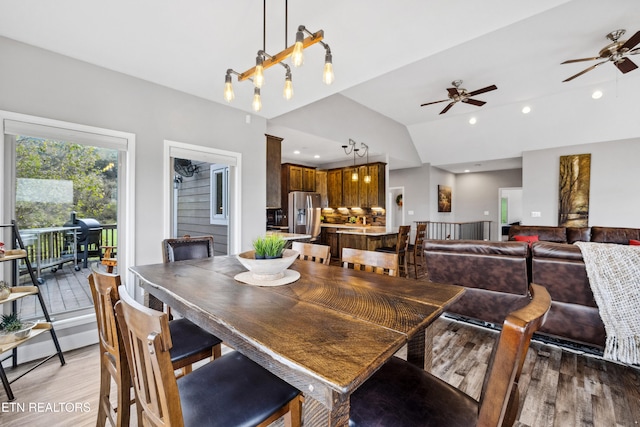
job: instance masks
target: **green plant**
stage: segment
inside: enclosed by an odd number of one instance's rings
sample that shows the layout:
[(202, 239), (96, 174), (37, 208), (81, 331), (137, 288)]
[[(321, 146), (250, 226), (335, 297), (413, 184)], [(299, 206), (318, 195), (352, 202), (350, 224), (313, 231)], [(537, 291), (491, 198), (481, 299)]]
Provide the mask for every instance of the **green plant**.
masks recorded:
[(253, 246), (255, 251), (255, 258), (261, 258), (268, 257), (273, 258), (282, 256), (282, 253), (287, 242), (281, 237), (276, 234), (271, 234), (264, 237), (260, 237), (256, 238), (253, 242)]
[(15, 312), (7, 315), (2, 315), (2, 319), (0, 323), (0, 330), (11, 332), (20, 330), (24, 325)]

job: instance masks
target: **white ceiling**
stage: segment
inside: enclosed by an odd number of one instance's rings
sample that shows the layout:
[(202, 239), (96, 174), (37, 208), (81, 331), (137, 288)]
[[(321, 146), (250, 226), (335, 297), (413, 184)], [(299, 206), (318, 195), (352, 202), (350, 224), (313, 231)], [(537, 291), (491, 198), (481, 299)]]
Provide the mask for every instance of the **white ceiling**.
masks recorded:
[[(283, 138), (284, 159), (322, 165), (351, 159), (340, 148), (350, 138), (370, 145), (370, 156), (387, 160), (392, 168), (418, 166), (424, 162), (456, 172), (519, 167), (522, 151), (640, 136), (640, 121), (634, 108), (640, 88), (640, 70), (624, 74), (608, 63), (566, 84), (561, 81), (596, 62), (561, 65), (562, 60), (595, 56), (608, 42), (604, 35), (617, 28), (627, 28), (626, 39), (640, 29), (640, 0), (543, 0), (524, 2), (508, 0), (401, 0), (390, 2), (324, 0), (320, 2), (291, 0), (288, 9), (288, 45), (294, 41), (296, 27), (303, 23), (312, 33), (322, 28), (332, 51), (336, 80), (330, 87), (320, 82), (324, 52), (319, 44), (306, 49), (304, 67), (293, 70), (294, 98), (286, 102), (281, 95), (284, 71), (279, 65), (267, 70), (261, 115), (268, 120), (268, 132)], [(47, 0), (0, 1), (0, 35), (221, 103), (225, 72), (229, 67), (241, 72), (253, 66), (257, 50), (262, 48), (263, 1), (255, 0), (215, 1), (131, 0)], [(457, 78), (470, 91), (496, 83), (498, 90), (474, 97), (488, 102), (482, 107), (458, 103), (445, 115), (438, 114), (448, 103), (419, 107), (423, 103), (447, 98), (446, 88)], [(285, 48), (284, 1), (268, 1), (266, 51), (273, 54)], [(251, 109), (252, 84), (233, 80), (236, 97), (231, 106), (255, 115)], [(589, 97), (594, 88), (606, 93), (598, 102)], [(526, 117), (520, 111), (525, 104), (533, 109)], [(473, 126), (467, 122), (472, 115), (479, 121)], [(632, 59), (640, 66), (640, 55)]]

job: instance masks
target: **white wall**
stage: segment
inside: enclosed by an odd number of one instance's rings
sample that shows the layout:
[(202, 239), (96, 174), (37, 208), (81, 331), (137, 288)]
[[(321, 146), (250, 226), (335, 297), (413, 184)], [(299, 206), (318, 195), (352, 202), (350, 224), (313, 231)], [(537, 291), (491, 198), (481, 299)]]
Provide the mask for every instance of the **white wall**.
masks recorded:
[[(265, 140), (266, 120), (253, 116), (250, 124), (246, 124), (244, 112), (196, 97), (47, 51), (0, 37), (0, 52), (3, 64), (0, 68), (0, 109), (15, 112), (76, 123), (136, 133), (136, 241), (135, 264), (162, 262), (160, 243), (163, 237), (163, 199), (170, 191), (162, 187), (163, 177), (162, 162), (164, 139), (243, 153), (242, 164), (242, 249), (249, 248), (253, 238), (264, 232), (266, 147)], [(212, 77), (212, 87), (217, 87), (218, 81)]]
[[(417, 168), (398, 169), (389, 171), (389, 180), (388, 187), (404, 187), (403, 201), (405, 216), (405, 225), (410, 225), (414, 221), (421, 221), (430, 220), (430, 208), (431, 204), (430, 197), (431, 178), (430, 173), (431, 168), (429, 164), (425, 164)], [(395, 198), (391, 202), (393, 206), (387, 206), (387, 210), (395, 207)], [(408, 215), (408, 211), (413, 211), (414, 215)]]
[[(640, 228), (640, 187), (637, 183), (640, 170), (640, 138), (588, 144), (524, 152), (523, 157), (523, 225), (558, 225), (558, 199), (559, 157), (563, 155), (582, 154), (591, 153), (590, 209), (589, 214), (589, 225)], [(541, 212), (541, 217), (531, 218), (532, 211)]]

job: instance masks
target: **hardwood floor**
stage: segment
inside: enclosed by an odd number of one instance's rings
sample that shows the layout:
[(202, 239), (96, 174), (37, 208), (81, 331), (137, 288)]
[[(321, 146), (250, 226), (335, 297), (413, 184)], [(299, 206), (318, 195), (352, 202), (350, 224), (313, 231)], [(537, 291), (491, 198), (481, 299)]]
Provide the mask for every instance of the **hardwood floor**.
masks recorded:
[[(571, 352), (544, 343), (532, 342), (521, 378), (520, 389), (522, 411), (515, 425), (519, 427), (568, 426), (637, 426), (640, 422), (640, 370), (636, 367), (619, 365), (590, 356)], [(62, 367), (53, 360), (12, 384), (16, 400), (8, 403), (4, 391), (0, 389), (0, 425), (23, 426), (94, 426), (97, 412), (97, 396), (99, 385), (98, 347), (96, 345), (65, 353), (67, 365)], [(479, 395), (496, 332), (442, 318), (434, 323), (434, 350), (433, 372), (446, 381), (457, 386), (475, 398)], [(9, 371), (11, 379), (18, 373)]]

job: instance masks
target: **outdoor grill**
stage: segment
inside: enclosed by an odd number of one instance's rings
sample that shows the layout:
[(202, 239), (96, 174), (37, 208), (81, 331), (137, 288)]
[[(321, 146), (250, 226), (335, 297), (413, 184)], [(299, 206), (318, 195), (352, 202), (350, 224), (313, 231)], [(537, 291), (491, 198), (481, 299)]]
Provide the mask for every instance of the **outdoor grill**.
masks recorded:
[(88, 263), (88, 258), (91, 256), (100, 256), (100, 251), (102, 228), (100, 222), (93, 218), (77, 218), (75, 212), (72, 212), (69, 221), (63, 225), (66, 227), (79, 227), (76, 232), (77, 242), (77, 248), (78, 260), (83, 260), (83, 267), (87, 269)]

